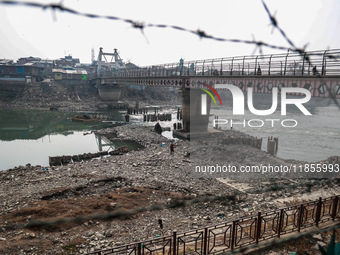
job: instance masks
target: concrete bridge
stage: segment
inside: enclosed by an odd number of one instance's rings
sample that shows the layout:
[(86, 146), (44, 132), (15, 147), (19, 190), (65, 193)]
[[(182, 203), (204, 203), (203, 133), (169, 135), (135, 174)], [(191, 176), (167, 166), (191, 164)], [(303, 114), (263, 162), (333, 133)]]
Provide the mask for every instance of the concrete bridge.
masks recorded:
[[(202, 130), (206, 130), (209, 113), (209, 108), (207, 116), (202, 116), (200, 112), (201, 98), (200, 94), (205, 93), (198, 88), (204, 88), (203, 83), (212, 86), (216, 84), (233, 84), (245, 92), (250, 86), (255, 93), (271, 94), (274, 87), (278, 87), (279, 93), (283, 87), (292, 87), (305, 88), (311, 92), (312, 97), (340, 98), (340, 49), (306, 52), (302, 55), (294, 52), (289, 52), (281, 54), (252, 56), (243, 56), (192, 61), (185, 61), (181, 60), (177, 63), (173, 63), (140, 67), (128, 67), (124, 66), (116, 51), (112, 53), (104, 53), (101, 48), (98, 60), (106, 54), (115, 58), (115, 64), (105, 70), (100, 65), (96, 76), (92, 78), (95, 83), (103, 100), (119, 100), (120, 86), (127, 85), (177, 87), (182, 95), (183, 123), (184, 131), (190, 132), (190, 115), (192, 122), (196, 117), (198, 123), (202, 123)], [(189, 98), (194, 92), (196, 97)], [(210, 108), (210, 100), (207, 107)]]

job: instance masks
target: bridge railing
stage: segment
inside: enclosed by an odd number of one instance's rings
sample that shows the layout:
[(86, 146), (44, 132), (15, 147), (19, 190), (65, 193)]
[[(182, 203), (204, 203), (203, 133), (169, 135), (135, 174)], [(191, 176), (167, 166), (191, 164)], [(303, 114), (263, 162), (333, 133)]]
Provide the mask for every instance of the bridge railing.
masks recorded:
[(323, 224), (327, 222), (335, 221), (340, 215), (340, 205), (339, 200), (340, 196), (334, 196), (304, 203), (270, 211), (247, 216), (236, 220), (205, 227), (181, 233), (174, 231), (171, 235), (111, 248), (92, 252), (87, 254), (97, 255), (108, 254), (120, 255), (124, 254), (139, 255), (150, 255), (154, 254), (165, 255), (182, 255), (186, 254), (213, 255), (253, 246), (261, 242), (276, 238), (280, 238), (284, 235), (295, 232), (299, 232), (304, 229)]
[(293, 52), (289, 52), (282, 54), (251, 56), (243, 56), (213, 59), (190, 61), (181, 61), (178, 63), (173, 63), (133, 68), (128, 68), (105, 72), (101, 73), (101, 77), (157, 77), (186, 76), (246, 76), (255, 75), (278, 76), (290, 76), (294, 75), (298, 76), (317, 75), (340, 75), (340, 49), (334, 49), (323, 51), (314, 51), (306, 52), (302, 57), (299, 53)]

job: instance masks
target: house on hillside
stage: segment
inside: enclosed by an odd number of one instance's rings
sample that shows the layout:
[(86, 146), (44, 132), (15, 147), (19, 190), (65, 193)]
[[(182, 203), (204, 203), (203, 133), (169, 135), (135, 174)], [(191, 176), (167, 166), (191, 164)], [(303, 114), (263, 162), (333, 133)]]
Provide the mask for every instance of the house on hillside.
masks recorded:
[(34, 57), (30, 56), (31, 57), (23, 57), (18, 59), (17, 64), (24, 64), (29, 63), (35, 61), (33, 62), (38, 62), (42, 59), (38, 57)]
[(86, 84), (87, 82), (87, 76), (88, 74), (86, 70), (80, 69), (52, 69), (54, 80), (59, 81), (64, 84), (71, 85), (75, 85)]
[(80, 63), (80, 60), (78, 58), (74, 58), (71, 56), (65, 56), (65, 58), (62, 58), (55, 60), (55, 68), (72, 68), (76, 66), (76, 65)]
[(14, 84), (23, 85), (34, 82), (38, 82), (42, 80), (43, 78), (43, 68), (38, 66), (33, 63), (17, 64), (10, 62), (4, 63), (4, 61), (0, 62), (0, 83), (3, 84), (9, 85)]

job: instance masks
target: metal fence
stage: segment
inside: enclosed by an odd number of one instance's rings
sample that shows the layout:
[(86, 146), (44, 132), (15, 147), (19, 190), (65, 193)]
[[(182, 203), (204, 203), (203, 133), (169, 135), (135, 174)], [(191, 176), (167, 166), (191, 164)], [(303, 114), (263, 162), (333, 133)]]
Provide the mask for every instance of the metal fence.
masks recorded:
[(255, 215), (248, 216), (232, 221), (187, 232), (181, 233), (173, 232), (172, 235), (112, 248), (93, 252), (87, 254), (94, 254), (99, 255), (110, 254), (121, 255), (119, 254), (138, 255), (176, 255), (195, 254), (200, 255), (217, 254), (257, 244), (266, 240), (275, 238), (279, 238), (283, 235), (295, 232), (299, 232), (304, 229), (331, 221), (335, 221), (336, 217), (340, 216), (339, 195), (327, 198), (292, 206), (263, 213), (259, 212)]
[(322, 51), (311, 51), (301, 54), (294, 52), (289, 52), (282, 54), (230, 57), (224, 58), (210, 59), (191, 61), (180, 61), (176, 63), (165, 64), (123, 69), (104, 71), (100, 74), (101, 78), (110, 77), (174, 77), (179, 76), (183, 77), (188, 76), (252, 76), (256, 75), (273, 76), (297, 76), (320, 75), (340, 75), (340, 49), (333, 49)]

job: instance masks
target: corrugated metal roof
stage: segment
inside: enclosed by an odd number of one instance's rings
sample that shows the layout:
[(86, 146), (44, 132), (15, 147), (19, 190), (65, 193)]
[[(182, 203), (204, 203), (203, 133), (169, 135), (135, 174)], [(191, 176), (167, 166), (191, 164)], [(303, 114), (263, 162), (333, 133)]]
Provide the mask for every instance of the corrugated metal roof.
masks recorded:
[(63, 73), (63, 70), (61, 69), (52, 69), (52, 72), (55, 73)]
[(53, 61), (55, 60), (44, 59), (43, 61), (43, 59), (39, 61), (40, 63), (53, 64)]
[(14, 78), (4, 77), (0, 77), (0, 81), (25, 81), (25, 78)]
[(65, 70), (66, 74), (87, 74), (87, 71), (83, 70)]
[(86, 70), (72, 70), (56, 69), (52, 69), (52, 72), (55, 73), (73, 74), (77, 74), (86, 75), (88, 74)]
[(6, 59), (0, 59), (0, 64), (2, 65), (13, 64), (14, 60)]

